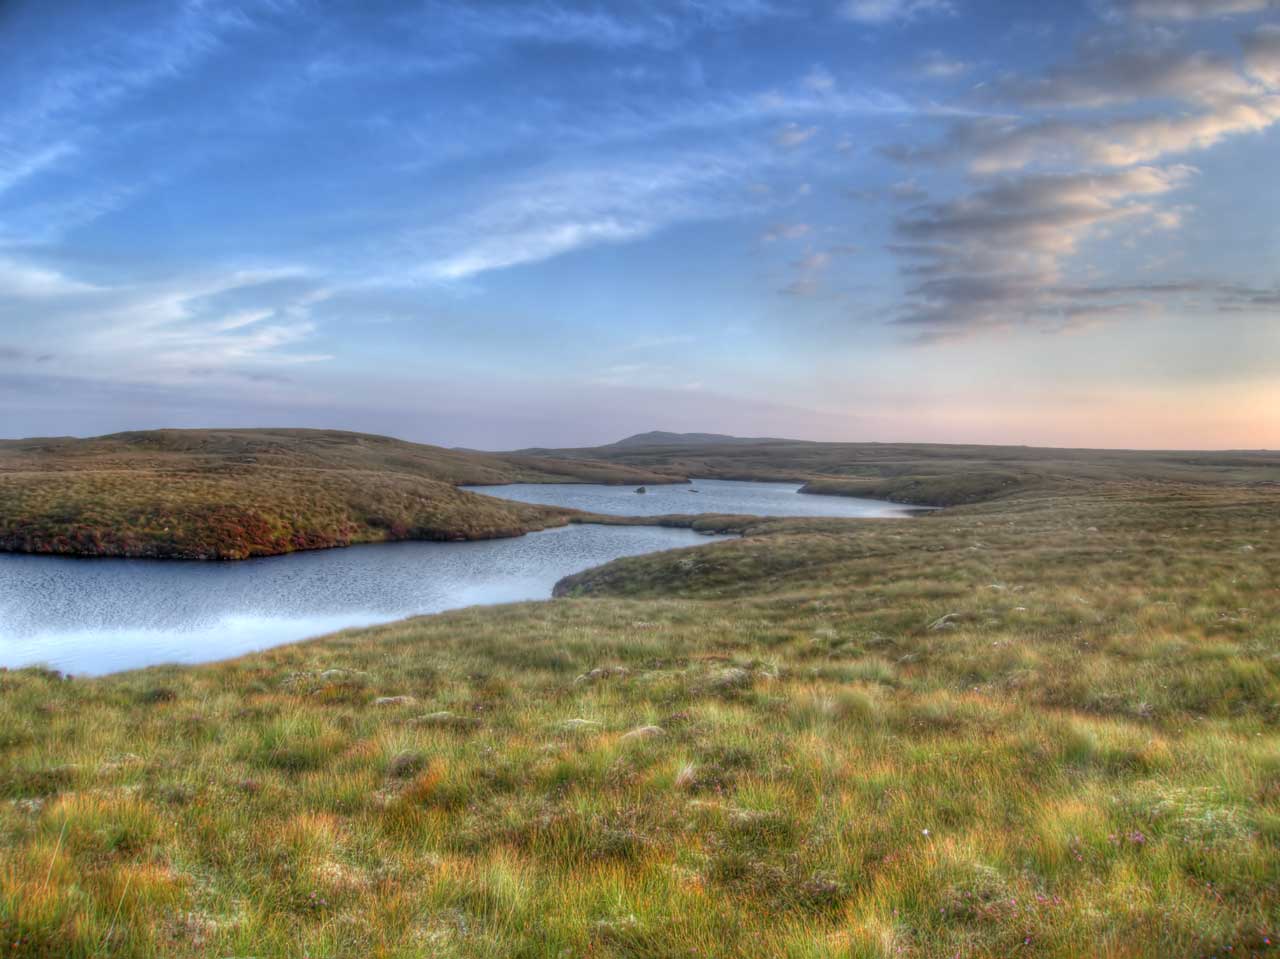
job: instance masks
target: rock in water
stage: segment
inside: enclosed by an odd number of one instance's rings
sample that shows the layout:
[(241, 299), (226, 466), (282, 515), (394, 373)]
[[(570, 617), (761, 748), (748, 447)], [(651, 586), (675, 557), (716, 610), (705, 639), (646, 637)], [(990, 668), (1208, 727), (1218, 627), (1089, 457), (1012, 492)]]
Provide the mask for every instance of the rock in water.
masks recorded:
[(636, 488), (635, 492), (638, 494), (647, 494), (647, 489), (643, 486)]

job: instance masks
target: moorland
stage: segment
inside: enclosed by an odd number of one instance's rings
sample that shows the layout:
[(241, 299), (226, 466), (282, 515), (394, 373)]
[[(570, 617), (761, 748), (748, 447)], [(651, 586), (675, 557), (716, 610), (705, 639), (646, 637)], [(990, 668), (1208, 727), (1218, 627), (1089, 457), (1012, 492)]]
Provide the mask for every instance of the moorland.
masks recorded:
[(454, 488), (458, 485), (533, 482), (661, 483), (665, 478), (642, 469), (576, 460), (570, 463), (532, 456), (496, 455), (446, 449), (364, 434), (317, 430), (156, 430), (85, 439), (61, 438), (0, 441), (0, 551), (73, 555), (200, 559), (234, 559), (389, 540), (463, 540), (512, 536), (568, 521), (567, 511), (483, 498)]
[[(446, 457), (412, 466), (437, 483), (501, 481), (534, 469), (559, 482), (585, 469), (614, 476), (783, 478), (952, 506), (922, 518), (865, 520), (702, 518), (739, 539), (623, 560), (562, 580), (552, 601), (471, 609), (344, 633), (203, 667), (162, 667), (82, 681), (35, 668), (0, 673), (0, 954), (16, 956), (1074, 957), (1271, 956), (1280, 923), (1280, 455), (1260, 453), (1123, 453), (990, 448), (711, 442)], [(68, 466), (62, 512), (76, 516), (75, 466)], [(0, 511), (5, 524), (32, 520), (16, 510), (11, 487)]]

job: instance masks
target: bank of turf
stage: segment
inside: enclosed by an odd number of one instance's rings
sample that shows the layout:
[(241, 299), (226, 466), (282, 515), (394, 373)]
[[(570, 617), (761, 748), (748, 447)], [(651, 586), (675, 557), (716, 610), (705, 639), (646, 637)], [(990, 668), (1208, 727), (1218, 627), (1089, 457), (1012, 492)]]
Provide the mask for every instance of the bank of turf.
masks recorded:
[(565, 581), (556, 601), (463, 611), (334, 636), (212, 666), (150, 669), (86, 682), (30, 670), (0, 673), (0, 956), (751, 957), (1223, 957), (1273, 954), (1280, 916), (1280, 490), (1265, 486), (1110, 481), (1082, 491), (1030, 491), (913, 520), (738, 520), (743, 539), (622, 561)]

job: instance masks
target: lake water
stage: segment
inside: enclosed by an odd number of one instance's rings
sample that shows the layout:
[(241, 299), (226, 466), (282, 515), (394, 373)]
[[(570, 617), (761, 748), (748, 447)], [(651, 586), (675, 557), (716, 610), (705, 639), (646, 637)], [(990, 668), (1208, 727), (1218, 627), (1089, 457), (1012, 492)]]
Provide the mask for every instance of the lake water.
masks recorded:
[[(576, 525), (509, 539), (464, 543), (393, 543), (309, 552), (230, 563), (75, 558), (0, 554), (0, 666), (43, 664), (74, 674), (98, 674), (162, 663), (217, 660), (350, 627), (364, 626), (464, 606), (546, 598), (561, 577), (622, 557), (699, 544), (710, 538), (684, 529)], [(789, 516), (888, 517), (909, 514), (909, 508), (872, 500), (798, 494), (798, 484), (700, 480), (691, 485), (657, 486), (638, 496), (634, 487), (582, 485), (518, 485), (476, 488), (478, 493), (620, 515), (719, 513)]]
[(567, 507), (604, 514), (645, 516), (698, 513), (757, 515), (761, 516), (886, 518), (911, 515), (919, 509), (877, 500), (838, 496), (801, 494), (797, 483), (770, 483), (716, 480), (697, 480), (690, 484), (647, 486), (646, 494), (636, 494), (636, 486), (616, 486), (585, 484), (518, 484), (467, 488), (482, 494), (530, 503)]
[(211, 563), (118, 559), (84, 559), (0, 553), (0, 666), (43, 664), (74, 674), (98, 674), (162, 663), (217, 660), (350, 627), (364, 626), (462, 606), (547, 598), (559, 578), (620, 557), (700, 544), (711, 538), (680, 529), (575, 525), (508, 539), (461, 543), (402, 542), (308, 552), (236, 562)]

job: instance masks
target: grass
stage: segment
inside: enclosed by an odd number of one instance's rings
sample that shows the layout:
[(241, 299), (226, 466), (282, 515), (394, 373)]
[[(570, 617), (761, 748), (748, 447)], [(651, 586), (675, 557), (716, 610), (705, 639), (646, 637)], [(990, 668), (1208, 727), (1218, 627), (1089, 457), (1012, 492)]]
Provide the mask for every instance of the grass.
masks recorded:
[(341, 634), (216, 665), (152, 669), (83, 681), (33, 669), (0, 674), (0, 956), (756, 957), (1218, 957), (1274, 955), (1280, 905), (1280, 490), (1249, 479), (1230, 483), (1136, 480), (1033, 488), (988, 502), (906, 520), (699, 520), (745, 533), (741, 539), (620, 561), (563, 581), (555, 601), (467, 610)]
[(681, 477), (804, 482), (806, 492), (872, 497), (919, 505), (946, 506), (982, 502), (1027, 491), (1088, 492), (1100, 483), (1149, 482), (1220, 486), (1280, 482), (1280, 453), (1266, 451), (1189, 452), (1061, 449), (931, 444), (823, 443), (788, 440), (738, 440), (730, 442), (627, 442), (589, 449), (528, 451), (563, 461), (607, 462), (626, 468), (653, 470)]
[(806, 492), (872, 497), (922, 505), (945, 506), (980, 502), (1031, 491), (1078, 494), (1103, 483), (1142, 482), (1241, 486), (1280, 483), (1280, 455), (1266, 452), (1192, 453), (1056, 450), (1009, 447), (813, 443), (783, 440), (665, 446), (623, 444), (586, 450), (534, 450), (500, 454), (446, 449), (340, 430), (271, 430), (163, 430), (126, 433), (86, 440), (65, 438), (0, 441), (0, 551), (79, 555), (231, 560), (311, 549), (402, 539), (457, 540), (506, 537), (575, 520), (575, 512), (481, 497), (454, 487), (519, 482), (580, 482), (645, 485), (686, 482), (689, 477), (798, 481)]
[(235, 559), (368, 542), (409, 539), (445, 540), (505, 537), (566, 522), (571, 512), (480, 497), (454, 488), (457, 483), (489, 484), (522, 481), (663, 482), (664, 478), (643, 470), (613, 465), (454, 451), (361, 434), (310, 430), (169, 430), (122, 434), (90, 440), (63, 439), (0, 441), (0, 550), (56, 554), (207, 559)]

